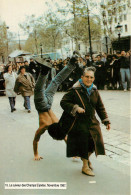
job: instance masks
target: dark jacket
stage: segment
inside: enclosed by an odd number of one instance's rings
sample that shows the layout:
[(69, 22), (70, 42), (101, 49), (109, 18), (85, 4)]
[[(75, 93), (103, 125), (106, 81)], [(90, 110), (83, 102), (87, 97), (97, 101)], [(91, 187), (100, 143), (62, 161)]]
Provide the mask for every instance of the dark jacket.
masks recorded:
[(88, 155), (88, 151), (86, 149), (86, 143), (88, 139), (88, 135), (91, 134), (92, 137), (95, 145), (95, 151), (96, 155), (100, 155), (98, 154), (104, 155), (105, 153), (104, 144), (102, 135), (99, 122), (96, 118), (95, 115), (95, 110), (103, 123), (106, 124), (110, 123), (106, 112), (102, 101), (99, 93), (95, 86), (93, 88), (90, 97), (87, 94), (87, 90), (80, 86), (79, 80), (67, 94), (65, 94), (60, 103), (64, 111), (63, 116), (65, 113), (66, 117), (65, 121), (63, 121), (65, 127), (67, 126), (68, 120), (67, 114), (70, 116), (74, 116), (77, 114), (76, 111), (77, 106), (83, 107), (79, 97), (76, 92), (75, 89), (78, 91), (84, 103), (86, 110), (85, 114), (78, 114), (78, 116), (72, 129), (69, 133), (68, 136), (67, 146), (67, 150), (74, 148), (74, 144), (73, 140), (77, 140), (76, 145), (77, 143), (77, 148), (73, 149), (72, 156), (77, 155), (77, 151), (79, 147), (80, 150), (83, 145), (83, 148), (85, 143), (85, 154), (80, 154), (79, 152), (79, 156), (84, 158)]
[(127, 68), (125, 69), (130, 68), (130, 65), (129, 58), (122, 56), (121, 56), (118, 61), (120, 68)]
[[(106, 74), (105, 76), (106, 70), (105, 69), (105, 65), (103, 61), (97, 61), (95, 64), (96, 71), (95, 76), (95, 82), (96, 84), (101, 81), (103, 83), (105, 80)], [(98, 66), (101, 65), (101, 67)]]
[(86, 61), (86, 67), (90, 67), (92, 64), (92, 63), (88, 58)]

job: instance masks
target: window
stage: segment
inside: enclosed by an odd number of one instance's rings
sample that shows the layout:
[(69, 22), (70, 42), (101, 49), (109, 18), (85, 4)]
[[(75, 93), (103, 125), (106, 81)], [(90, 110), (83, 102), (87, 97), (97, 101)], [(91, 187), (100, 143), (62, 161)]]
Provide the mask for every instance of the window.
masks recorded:
[(123, 5), (123, 9), (126, 10), (126, 5)]
[(128, 30), (127, 25), (125, 25), (125, 32), (129, 31)]
[(122, 20), (122, 16), (119, 17), (120, 22), (124, 21)]
[(127, 15), (125, 13), (124, 18), (124, 20), (127, 20)]
[(121, 33), (123, 33), (123, 25), (121, 28)]

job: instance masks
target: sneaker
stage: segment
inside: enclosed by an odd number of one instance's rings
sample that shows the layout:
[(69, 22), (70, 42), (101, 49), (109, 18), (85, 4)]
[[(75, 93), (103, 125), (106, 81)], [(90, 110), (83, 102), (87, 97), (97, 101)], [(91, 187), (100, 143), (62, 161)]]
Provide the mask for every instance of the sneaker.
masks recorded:
[(13, 111), (16, 111), (16, 108), (14, 108)]
[(28, 113), (31, 113), (31, 110), (28, 110)]
[(125, 92), (128, 90), (124, 89), (124, 93)]

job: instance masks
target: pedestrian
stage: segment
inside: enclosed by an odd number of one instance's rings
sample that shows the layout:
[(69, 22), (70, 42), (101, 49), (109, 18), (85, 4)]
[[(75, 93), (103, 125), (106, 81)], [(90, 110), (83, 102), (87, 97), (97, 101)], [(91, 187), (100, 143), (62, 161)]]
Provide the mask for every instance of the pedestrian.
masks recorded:
[[(67, 157), (72, 157), (77, 156), (81, 157), (82, 163), (83, 161), (82, 173), (88, 175), (93, 176), (95, 175), (93, 171), (92, 170), (93, 168), (91, 163), (89, 159), (90, 155), (95, 151), (96, 156), (99, 155), (105, 155), (105, 152), (103, 139), (100, 127), (99, 121), (96, 119), (95, 112), (96, 111), (101, 120), (104, 125), (106, 125), (107, 130), (110, 130), (110, 122), (107, 115), (105, 108), (99, 93), (96, 87), (93, 83), (95, 79), (95, 68), (93, 67), (87, 67), (89, 68), (85, 68), (83, 74), (79, 80), (64, 96), (61, 101), (60, 104), (64, 111), (60, 120), (62, 124), (63, 129), (66, 128), (68, 129), (67, 126), (70, 121), (71, 116), (74, 117), (74, 122), (72, 128), (68, 134), (67, 145)], [(53, 127), (54, 124), (49, 127), (49, 128)]]
[(16, 101), (16, 93), (14, 91), (15, 82), (17, 77), (17, 74), (16, 73), (12, 71), (12, 66), (10, 65), (6, 67), (6, 72), (4, 73), (5, 85), (6, 92), (6, 96), (8, 96), (10, 105), (11, 111), (12, 112), (16, 111), (15, 105)]
[(90, 67), (92, 64), (92, 62), (90, 60), (90, 56), (91, 55), (87, 54), (85, 56), (86, 63), (86, 67)]
[(121, 84), (120, 81), (121, 83), (120, 78), (120, 70), (117, 57), (114, 53), (114, 55), (112, 55), (112, 62), (111, 63), (113, 67), (112, 73), (113, 75), (112, 83), (113, 89), (117, 89), (118, 87), (117, 86), (118, 82), (120, 87)]
[(113, 89), (113, 70), (112, 57), (113, 56), (109, 55), (108, 54), (107, 59), (105, 63), (105, 67), (106, 73), (105, 77), (106, 79), (107, 89)]
[(101, 59), (105, 64), (107, 60), (107, 54), (105, 53), (104, 52)]
[(28, 71), (29, 73), (29, 64), (27, 60), (24, 62), (24, 65), (27, 73)]
[(33, 95), (35, 83), (35, 81), (33, 77), (30, 73), (26, 73), (26, 71), (25, 66), (21, 66), (20, 69), (20, 73), (17, 78), (15, 84), (14, 91), (17, 93), (21, 93), (22, 97), (23, 95), (24, 101), (24, 105), (25, 109), (29, 110), (28, 111), (29, 114), (31, 112), (30, 97), (32, 95)]
[[(121, 56), (118, 61), (120, 68), (120, 72), (121, 76), (122, 86), (124, 91), (131, 90), (130, 74), (130, 63), (129, 58), (126, 57), (126, 53), (125, 51), (121, 51)], [(126, 84), (126, 79), (127, 81), (127, 87)]]
[(81, 56), (79, 59), (79, 67), (82, 68), (83, 68), (83, 62), (84, 60)]
[(42, 159), (42, 157), (38, 155), (38, 143), (42, 134), (47, 130), (48, 126), (52, 124), (53, 123), (58, 122), (58, 119), (53, 112), (51, 108), (53, 100), (53, 97), (55, 93), (60, 85), (77, 66), (77, 60), (76, 56), (73, 56), (70, 60), (68, 64), (61, 70), (51, 82), (49, 86), (45, 90), (46, 79), (47, 81), (49, 69), (52, 67), (49, 60), (47, 59), (37, 59), (36, 61), (41, 67), (41, 71), (36, 84), (35, 86), (34, 95), (34, 101), (37, 112), (38, 110), (39, 120), (39, 127), (35, 134), (35, 136), (33, 142), (34, 160), (38, 160)]
[(104, 63), (101, 59), (101, 55), (98, 55), (97, 58), (97, 60), (95, 64), (96, 71), (95, 78), (95, 83), (98, 89), (99, 89), (103, 90), (104, 88), (105, 83), (106, 79), (106, 73)]

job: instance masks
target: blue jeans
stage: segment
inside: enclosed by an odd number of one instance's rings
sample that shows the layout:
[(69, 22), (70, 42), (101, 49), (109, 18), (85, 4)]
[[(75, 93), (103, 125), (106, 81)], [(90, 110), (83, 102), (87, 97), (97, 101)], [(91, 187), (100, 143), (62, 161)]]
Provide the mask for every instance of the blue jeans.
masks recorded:
[(70, 64), (66, 66), (55, 76), (55, 77), (51, 82), (47, 88), (46, 90), (46, 81), (48, 77), (48, 75), (44, 75), (40, 74), (38, 78), (37, 82), (35, 86), (34, 95), (34, 101), (36, 109), (39, 112), (46, 112), (51, 109), (51, 108), (53, 101), (53, 97), (59, 86), (69, 75), (75, 68), (76, 67)]
[(31, 110), (30, 101), (30, 96), (24, 96), (24, 107), (29, 110)]
[[(120, 69), (121, 77), (121, 78), (123, 89), (124, 89), (128, 88), (127, 89), (131, 88), (130, 75), (130, 69), (129, 68), (125, 69), (127, 68), (122, 68)], [(127, 80), (127, 87), (126, 86), (126, 78)]]

